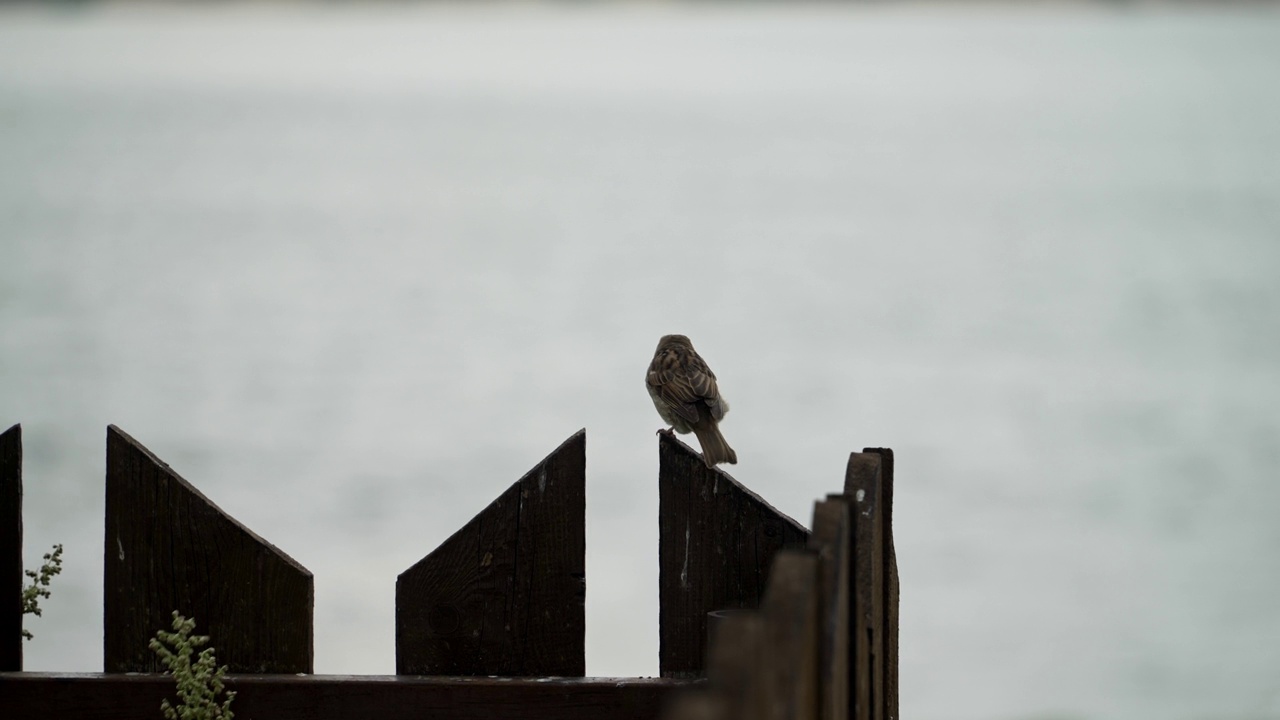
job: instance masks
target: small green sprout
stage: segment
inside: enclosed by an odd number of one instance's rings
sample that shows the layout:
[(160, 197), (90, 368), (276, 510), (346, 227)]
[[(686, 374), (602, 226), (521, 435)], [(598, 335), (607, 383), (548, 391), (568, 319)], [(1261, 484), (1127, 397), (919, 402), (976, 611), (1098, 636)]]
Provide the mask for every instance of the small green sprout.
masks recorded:
[(200, 650), (197, 660), (193, 664), (192, 656), (196, 648), (208, 643), (210, 637), (191, 634), (195, 627), (195, 620), (186, 618), (174, 611), (172, 624), (173, 632), (158, 631), (156, 637), (149, 642), (149, 646), (159, 657), (160, 661), (175, 678), (179, 703), (175, 708), (168, 699), (162, 700), (161, 710), (167, 720), (231, 720), (234, 716), (229, 706), (237, 693), (226, 690), (224, 701), (218, 705), (218, 696), (224, 692), (224, 679), (227, 672), (227, 666), (217, 666), (213, 647)]
[[(44, 598), (49, 598), (51, 594), (48, 588), (53, 577), (61, 573), (62, 569), (62, 556), (63, 548), (62, 544), (55, 544), (51, 553), (46, 553), (43, 557), (44, 562), (39, 571), (25, 570), (24, 574), (32, 580), (32, 584), (22, 590), (22, 614), (32, 614), (38, 617), (42, 615), (42, 610), (39, 605), (39, 599)], [(27, 640), (31, 640), (34, 636), (29, 630), (22, 628), (22, 636)]]

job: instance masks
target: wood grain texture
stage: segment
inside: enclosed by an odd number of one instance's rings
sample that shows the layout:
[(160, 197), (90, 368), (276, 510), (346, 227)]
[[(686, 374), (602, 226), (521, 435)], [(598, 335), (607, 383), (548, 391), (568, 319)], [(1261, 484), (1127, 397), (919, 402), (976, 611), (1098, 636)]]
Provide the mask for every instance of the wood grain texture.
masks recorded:
[(585, 668), (585, 430), (577, 432), (435, 550), (397, 577), (396, 589), (396, 668), (401, 675), (583, 676)]
[(707, 613), (715, 610), (759, 607), (774, 555), (783, 548), (804, 548), (809, 532), (722, 471), (707, 468), (697, 452), (669, 434), (660, 434), (659, 507), (660, 611), (660, 674), (664, 677), (700, 677), (706, 653)]
[[(252, 720), (350, 720), (357, 717), (384, 720), (492, 720), (496, 718), (520, 718), (532, 720), (657, 720), (668, 701), (691, 686), (688, 681), (629, 678), (600, 678), (578, 679), (442, 678), (391, 676), (269, 676), (233, 675), (227, 680), (227, 689), (238, 692), (231, 708), (237, 717)], [(0, 717), (18, 720), (53, 718), (60, 720), (130, 720), (160, 717), (160, 699), (175, 697), (172, 677), (152, 675), (0, 673)]]
[(883, 458), (877, 453), (851, 453), (847, 468), (844, 494), (850, 506), (853, 528), (851, 639), (852, 653), (850, 685), (852, 696), (852, 717), (856, 720), (885, 720), (885, 616), (884, 529), (882, 523)]
[(14, 425), (0, 435), (0, 671), (18, 671), (22, 669), (22, 592), (24, 581), (22, 559), (23, 528), (22, 523), (22, 446), (20, 425)]
[(841, 494), (815, 504), (813, 526), (809, 547), (817, 553), (820, 565), (818, 578), (820, 607), (819, 689), (822, 720), (846, 720), (849, 715), (849, 651), (850, 643), (849, 614), (850, 574), (852, 546), (851, 529), (852, 524), (848, 504)]
[(310, 673), (313, 668), (313, 578), (310, 572), (220, 509), (142, 445), (113, 425), (107, 430), (106, 510), (104, 568), (104, 669), (108, 672), (154, 672), (161, 668), (147, 644), (159, 629), (170, 629), (172, 612), (176, 610), (197, 622), (197, 633), (210, 636), (219, 661), (235, 672)]
[(758, 681), (762, 695), (760, 705), (763, 720), (816, 720), (819, 716), (819, 587), (819, 557), (814, 551), (788, 549), (777, 553), (760, 610), (763, 623), (763, 641), (766, 651), (761, 653), (762, 662)]

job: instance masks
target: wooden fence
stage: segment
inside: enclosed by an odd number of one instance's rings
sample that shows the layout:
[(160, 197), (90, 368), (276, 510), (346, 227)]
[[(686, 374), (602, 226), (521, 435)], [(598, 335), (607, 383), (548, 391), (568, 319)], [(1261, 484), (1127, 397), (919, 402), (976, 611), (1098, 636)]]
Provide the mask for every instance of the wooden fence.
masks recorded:
[(694, 451), (674, 437), (660, 436), (660, 678), (585, 678), (585, 430), (572, 436), (431, 553), (400, 574), (396, 583), (396, 676), (313, 676), (313, 578), (304, 567), (225, 513), (146, 448), (113, 425), (107, 431), (106, 516), (104, 546), (104, 673), (74, 674), (21, 672), (21, 428), (0, 433), (0, 717), (88, 719), (158, 718), (160, 699), (173, 695), (173, 679), (161, 674), (147, 643), (175, 609), (196, 620), (232, 673), (227, 688), (239, 692), (232, 708), (239, 717), (266, 720), (361, 718), (609, 718), (619, 720), (713, 720), (741, 718), (897, 720), (897, 580), (891, 529), (893, 452), (876, 448), (850, 455), (843, 491), (817, 502), (810, 532), (721, 471), (708, 469)]

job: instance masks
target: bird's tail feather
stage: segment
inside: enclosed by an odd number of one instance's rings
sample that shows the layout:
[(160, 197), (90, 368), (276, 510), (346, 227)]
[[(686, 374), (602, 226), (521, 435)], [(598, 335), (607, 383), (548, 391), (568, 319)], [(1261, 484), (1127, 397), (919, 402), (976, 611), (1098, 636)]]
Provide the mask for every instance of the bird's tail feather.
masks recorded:
[(729, 445), (715, 423), (705, 423), (694, 427), (694, 432), (698, 439), (702, 449), (704, 461), (708, 467), (713, 467), (717, 464), (722, 463), (737, 464), (736, 453)]

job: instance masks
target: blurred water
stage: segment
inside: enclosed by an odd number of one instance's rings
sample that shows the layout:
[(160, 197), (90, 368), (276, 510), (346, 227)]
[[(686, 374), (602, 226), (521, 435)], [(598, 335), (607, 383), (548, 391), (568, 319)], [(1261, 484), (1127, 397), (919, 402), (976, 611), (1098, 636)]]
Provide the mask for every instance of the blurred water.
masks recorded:
[(657, 671), (656, 416), (639, 380), (660, 334), (687, 332), (715, 369), (734, 408), (723, 429), (742, 459), (732, 474), (806, 523), (812, 500), (840, 486), (847, 451), (884, 444), (898, 451), (897, 538), (902, 577), (902, 704), (907, 718), (1280, 718), (1280, 492), (1275, 481), (1280, 425), (1280, 13), (1265, 8), (1145, 10), (1063, 7), (498, 6), (5, 8), (0, 17), (0, 423), (25, 425), (27, 563), (63, 541), (67, 566), (26, 650), (29, 669), (99, 670), (104, 425), (117, 422), (227, 510), (316, 573), (317, 672), (393, 673), (393, 580), (578, 427), (588, 427), (588, 672), (646, 676)]

